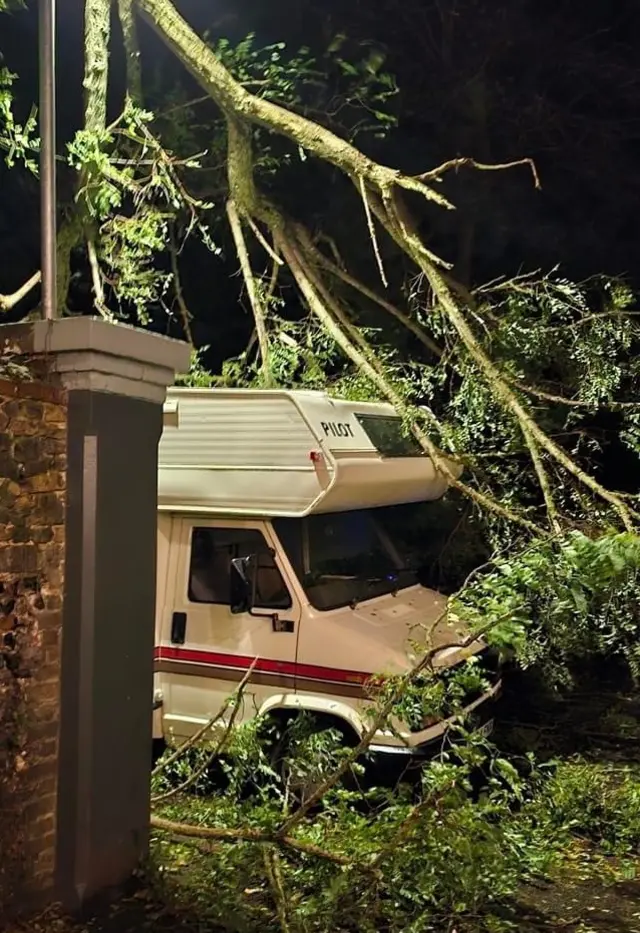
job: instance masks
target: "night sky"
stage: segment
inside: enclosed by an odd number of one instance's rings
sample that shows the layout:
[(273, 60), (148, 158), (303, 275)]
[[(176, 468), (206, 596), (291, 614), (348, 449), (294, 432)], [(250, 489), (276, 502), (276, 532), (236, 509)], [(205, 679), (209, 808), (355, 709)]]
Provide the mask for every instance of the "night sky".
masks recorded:
[[(560, 267), (577, 279), (597, 273), (624, 274), (639, 287), (640, 131), (640, 3), (624, 0), (440, 0), (271, 0), (179, 0), (177, 7), (196, 28), (237, 40), (253, 30), (260, 44), (282, 40), (293, 49), (305, 44), (320, 52), (337, 32), (346, 33), (354, 50), (366, 39), (381, 45), (387, 55), (386, 68), (396, 77), (400, 92), (394, 103), (399, 125), (384, 141), (363, 141), (372, 156), (412, 172), (424, 171), (451, 157), (468, 154), (482, 161), (502, 162), (526, 156), (535, 159), (543, 189), (535, 192), (527, 169), (513, 169), (507, 175), (462, 173), (448, 180), (445, 191), (460, 208), (454, 216), (425, 217), (423, 230), (429, 245), (454, 262), (459, 276), (472, 284), (525, 269)], [(0, 293), (13, 290), (38, 267), (38, 185), (21, 170), (0, 172)], [(194, 251), (186, 259), (185, 293), (201, 323), (196, 327), (199, 342), (210, 342), (216, 326), (219, 358), (242, 349), (251, 325), (243, 312), (222, 336), (207, 309), (237, 303), (237, 279), (229, 279), (235, 264)], [(81, 124), (82, 4), (77, 0), (59, 0), (58, 71), (59, 134), (61, 146)], [(319, 174), (288, 184), (287, 208), (332, 230), (350, 231), (350, 224), (360, 224), (360, 206), (346, 187)], [(0, 47), (7, 66), (21, 76), (18, 108), (23, 115), (37, 95), (37, 16), (34, 2), (32, 11), (0, 21)], [(145, 75), (158, 68), (186, 81), (180, 65), (145, 25), (140, 32)], [(121, 106), (124, 84), (122, 53), (116, 48), (112, 56), (110, 94), (114, 116)], [(72, 176), (60, 171), (61, 212), (72, 195)], [(78, 312), (90, 304), (90, 291), (80, 283), (74, 298)], [(363, 230), (345, 239), (347, 252)], [(22, 305), (14, 318), (30, 310)], [(353, 263), (366, 262), (354, 252)]]

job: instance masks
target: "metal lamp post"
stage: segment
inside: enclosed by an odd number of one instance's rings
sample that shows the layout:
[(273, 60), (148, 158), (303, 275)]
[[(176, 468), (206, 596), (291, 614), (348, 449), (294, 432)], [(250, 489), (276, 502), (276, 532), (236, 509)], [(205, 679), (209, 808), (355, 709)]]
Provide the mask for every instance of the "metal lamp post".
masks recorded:
[(56, 0), (39, 0), (39, 69), (40, 177), (41, 253), (41, 282), (43, 315), (46, 320), (51, 320), (56, 316), (57, 306), (56, 285), (57, 241), (56, 154), (56, 99), (55, 76), (55, 34)]

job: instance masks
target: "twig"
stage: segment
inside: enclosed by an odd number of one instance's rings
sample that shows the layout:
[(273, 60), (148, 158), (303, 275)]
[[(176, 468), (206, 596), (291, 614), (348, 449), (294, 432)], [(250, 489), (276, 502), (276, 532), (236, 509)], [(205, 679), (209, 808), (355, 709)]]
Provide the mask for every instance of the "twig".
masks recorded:
[(172, 765), (190, 749), (200, 741), (217, 723), (222, 718), (228, 707), (231, 698), (228, 698), (215, 715), (211, 717), (203, 726), (187, 739), (166, 759), (162, 758), (156, 765), (152, 772), (151, 776), (154, 777)]
[(346, 271), (346, 267), (344, 261), (341, 256), (336, 243), (334, 239), (328, 235), (321, 232), (317, 237), (317, 241), (327, 243), (332, 254), (336, 265), (343, 271)]
[(560, 528), (557, 510), (551, 489), (548, 474), (543, 462), (538, 444), (527, 427), (521, 424), (521, 429), (533, 463), (536, 474), (544, 499), (550, 523), (555, 533), (560, 533)]
[[(434, 807), (434, 799), (435, 795), (433, 792), (426, 795), (424, 799), (414, 806), (402, 822), (390, 841), (384, 846), (380, 850), (372, 861), (370, 866), (372, 871), (376, 871), (387, 856), (393, 854), (410, 836), (425, 809)], [(441, 790), (442, 795), (456, 786), (455, 780)]]
[(13, 309), (13, 307), (26, 297), (33, 288), (41, 282), (41, 272), (37, 271), (21, 286), (17, 290), (11, 294), (4, 295), (0, 294), (0, 312), (7, 312)]
[(272, 848), (265, 848), (263, 855), (266, 873), (271, 887), (282, 933), (290, 933), (290, 929), (288, 918), (287, 900), (284, 888), (284, 884), (280, 867), (278, 849)]
[(257, 340), (257, 333), (255, 327), (252, 330), (251, 334), (244, 351), (242, 352), (241, 357), (245, 359), (248, 357), (251, 351)]
[(284, 265), (283, 260), (277, 254), (265, 238), (257, 225), (253, 220), (250, 215), (247, 214), (245, 218), (255, 237), (275, 263), (275, 264), (280, 266)]
[(265, 300), (266, 305), (269, 305), (273, 297), (277, 283), (281, 264), (274, 261), (269, 282), (267, 289)]
[(594, 409), (606, 407), (612, 410), (616, 410), (626, 408), (640, 408), (640, 402), (623, 402), (611, 400), (601, 404), (593, 405), (585, 401), (574, 399), (570, 399), (565, 396), (554, 394), (528, 384), (514, 377), (505, 374), (504, 378), (513, 386), (528, 394), (538, 398), (571, 407), (578, 407), (593, 411)]
[(319, 250), (310, 244), (315, 257), (321, 265), (334, 275), (388, 312), (404, 325), (431, 352), (438, 357), (442, 356), (443, 350), (426, 332), (422, 327), (407, 314), (391, 303), (381, 297), (374, 291), (344, 270), (338, 254), (334, 263)]
[(365, 211), (368, 229), (371, 242), (378, 267), (382, 283), (385, 288), (389, 288), (380, 252), (366, 189), (365, 179), (361, 175), (359, 181), (360, 192)]
[(620, 318), (628, 318), (640, 316), (640, 311), (620, 311), (610, 310), (612, 311), (600, 312), (583, 316), (582, 318), (569, 324), (565, 324), (549, 327), (549, 330), (565, 330), (568, 328), (574, 328), (582, 326), (596, 319), (611, 318), (619, 317)]
[(525, 158), (504, 163), (489, 164), (477, 162), (475, 159), (468, 157), (459, 157), (448, 160), (434, 169), (417, 176), (422, 181), (440, 181), (443, 174), (452, 169), (457, 170), (463, 167), (470, 167), (482, 171), (502, 171), (524, 165), (529, 165), (532, 173), (535, 188), (541, 190), (541, 185), (536, 166), (534, 160), (530, 158)]
[(184, 298), (179, 270), (177, 251), (173, 229), (171, 227), (170, 232), (170, 237), (169, 248), (174, 291), (181, 317), (184, 332), (189, 344), (194, 348), (194, 344), (190, 321), (192, 317), (186, 305)]
[(540, 275), (541, 270), (539, 269), (507, 279), (502, 275), (474, 289), (474, 294), (496, 291), (505, 290), (532, 279), (535, 281)]

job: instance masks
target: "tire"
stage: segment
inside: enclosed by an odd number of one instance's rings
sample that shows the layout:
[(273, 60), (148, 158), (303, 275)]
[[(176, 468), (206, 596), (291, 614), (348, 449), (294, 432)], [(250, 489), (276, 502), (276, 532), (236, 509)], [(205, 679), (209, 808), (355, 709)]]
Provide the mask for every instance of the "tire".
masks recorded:
[[(268, 748), (268, 756), (272, 768), (278, 776), (282, 790), (292, 803), (299, 806), (307, 802), (334, 768), (317, 771), (291, 772), (291, 753), (296, 744), (293, 733), (300, 719), (300, 714), (292, 714), (280, 714), (276, 719), (276, 737), (271, 739)], [(343, 748), (353, 748), (358, 744), (358, 736), (346, 724), (337, 718), (320, 714), (304, 714), (306, 721), (304, 728), (305, 735), (311, 739), (326, 734), (329, 740), (329, 732), (337, 732), (339, 736), (339, 746)], [(337, 786), (354, 791), (358, 786), (356, 773), (351, 769), (342, 776)]]

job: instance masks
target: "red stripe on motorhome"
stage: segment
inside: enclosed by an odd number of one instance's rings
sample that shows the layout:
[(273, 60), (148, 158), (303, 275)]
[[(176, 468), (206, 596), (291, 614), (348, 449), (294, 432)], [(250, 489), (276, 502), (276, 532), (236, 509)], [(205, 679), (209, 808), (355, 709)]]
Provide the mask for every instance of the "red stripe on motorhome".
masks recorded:
[[(363, 684), (373, 677), (371, 673), (277, 660), (259, 658), (254, 666), (257, 672), (278, 674), (286, 676), (330, 682), (352, 684)], [(154, 649), (154, 660), (159, 661), (172, 661), (215, 666), (222, 666), (243, 671), (249, 669), (255, 661), (254, 657), (208, 651), (165, 646), (159, 646)]]

